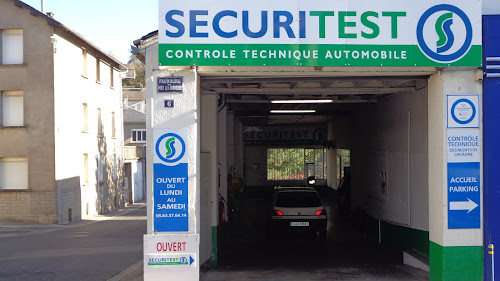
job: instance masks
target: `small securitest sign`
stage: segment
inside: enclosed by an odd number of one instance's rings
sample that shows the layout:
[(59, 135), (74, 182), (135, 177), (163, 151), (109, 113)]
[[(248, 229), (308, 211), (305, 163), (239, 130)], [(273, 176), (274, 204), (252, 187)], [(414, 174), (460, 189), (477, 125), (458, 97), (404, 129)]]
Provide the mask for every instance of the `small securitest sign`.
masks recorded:
[(283, 66), (467, 66), (479, 67), (482, 62), (482, 38), (481, 24), (482, 14), (480, 2), (457, 0), (438, 1), (362, 0), (265, 0), (243, 1), (221, 0), (195, 0), (175, 1), (159, 0), (159, 65), (224, 65), (247, 66), (260, 65)]
[(157, 232), (177, 232), (188, 231), (189, 224), (188, 201), (188, 160), (186, 148), (187, 132), (185, 129), (154, 129), (153, 134), (155, 147), (154, 148), (154, 229)]
[(150, 235), (144, 235), (144, 280), (183, 280), (190, 281), (199, 280), (199, 235), (195, 234), (154, 234)]

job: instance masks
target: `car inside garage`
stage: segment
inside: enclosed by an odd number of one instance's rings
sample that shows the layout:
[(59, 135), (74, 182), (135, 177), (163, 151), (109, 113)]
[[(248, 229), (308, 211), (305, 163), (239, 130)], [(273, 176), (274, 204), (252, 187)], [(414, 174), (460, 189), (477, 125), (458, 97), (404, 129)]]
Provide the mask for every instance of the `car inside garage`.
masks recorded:
[[(201, 100), (217, 100), (218, 163), (220, 216), (217, 236), (219, 265), (228, 267), (257, 268), (369, 268), (375, 272), (385, 273), (389, 271), (402, 272), (404, 251), (418, 262), (406, 261), (412, 264), (426, 265), (429, 254), (427, 164), (427, 73), (402, 73), (380, 76), (336, 76), (316, 68), (314, 73), (267, 74), (258, 76), (240, 76), (200, 73)], [(273, 192), (289, 187), (314, 188), (320, 196), (327, 214), (327, 234), (324, 240), (317, 231), (307, 231), (310, 221), (287, 222), (287, 227), (278, 233), (271, 232), (270, 222), (275, 214)]]

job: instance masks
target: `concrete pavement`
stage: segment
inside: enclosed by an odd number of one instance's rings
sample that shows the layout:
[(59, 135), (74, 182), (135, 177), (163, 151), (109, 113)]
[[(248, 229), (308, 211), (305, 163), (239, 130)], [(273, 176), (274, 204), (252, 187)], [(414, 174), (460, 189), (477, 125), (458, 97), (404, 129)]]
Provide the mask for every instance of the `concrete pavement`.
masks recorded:
[(11, 223), (0, 223), (0, 280), (106, 280), (116, 275), (142, 259), (142, 236), (146, 231), (146, 210), (144, 202), (114, 212), (81, 221), (63, 225), (42, 225)]

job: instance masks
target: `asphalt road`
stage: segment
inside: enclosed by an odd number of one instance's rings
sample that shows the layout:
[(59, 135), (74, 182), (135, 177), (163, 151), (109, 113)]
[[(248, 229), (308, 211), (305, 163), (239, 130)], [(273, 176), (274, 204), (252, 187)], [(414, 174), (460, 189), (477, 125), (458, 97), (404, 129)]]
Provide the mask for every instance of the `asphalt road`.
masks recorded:
[(7, 227), (1, 225), (0, 238), (0, 280), (106, 280), (119, 273), (142, 259), (143, 251), (143, 235), (146, 231), (146, 209), (144, 204), (117, 213), (98, 217), (91, 220), (83, 221), (68, 225), (47, 227), (33, 226), (16, 227), (11, 225)]

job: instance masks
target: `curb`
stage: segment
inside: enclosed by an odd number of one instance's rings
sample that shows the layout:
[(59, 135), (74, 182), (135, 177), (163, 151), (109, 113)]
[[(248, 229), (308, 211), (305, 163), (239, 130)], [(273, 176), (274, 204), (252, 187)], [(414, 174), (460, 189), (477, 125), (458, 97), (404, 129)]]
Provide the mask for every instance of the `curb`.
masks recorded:
[(118, 281), (122, 280), (135, 281), (143, 280), (143, 260), (141, 260), (136, 263), (112, 277), (106, 280), (109, 281)]

